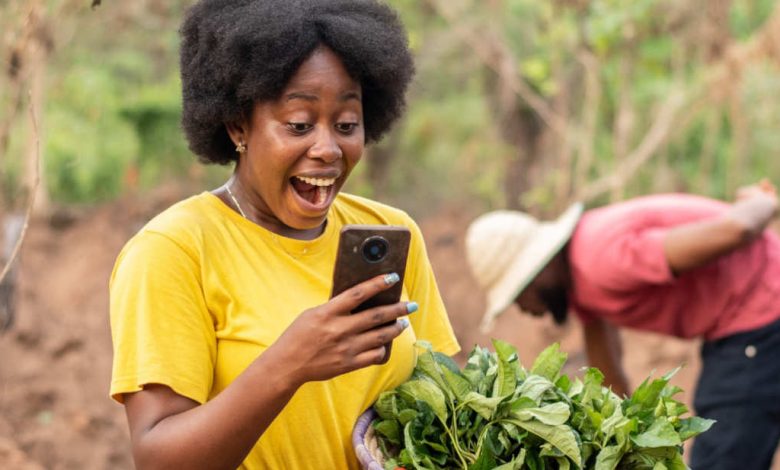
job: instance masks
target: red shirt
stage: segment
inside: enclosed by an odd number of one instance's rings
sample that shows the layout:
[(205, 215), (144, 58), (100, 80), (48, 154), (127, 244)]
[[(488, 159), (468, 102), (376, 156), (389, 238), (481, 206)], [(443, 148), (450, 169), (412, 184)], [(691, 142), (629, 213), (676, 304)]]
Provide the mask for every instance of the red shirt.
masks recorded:
[(752, 243), (706, 265), (673, 277), (664, 253), (663, 241), (667, 231), (675, 226), (721, 214), (731, 206), (726, 203), (692, 195), (670, 194), (643, 197), (586, 212), (575, 230), (568, 250), (573, 275), (572, 307), (585, 323), (597, 317), (615, 325), (685, 338), (701, 336), (709, 340), (764, 326), (780, 317), (780, 239), (769, 230)]

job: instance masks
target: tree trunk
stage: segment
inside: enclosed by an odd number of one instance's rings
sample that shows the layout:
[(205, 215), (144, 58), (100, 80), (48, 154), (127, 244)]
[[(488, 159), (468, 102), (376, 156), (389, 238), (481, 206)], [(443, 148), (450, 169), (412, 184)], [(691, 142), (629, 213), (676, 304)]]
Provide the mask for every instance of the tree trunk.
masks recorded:
[(374, 146), (367, 150), (366, 160), (367, 170), (367, 177), (373, 191), (373, 197), (380, 200), (385, 199), (388, 193), (388, 188), (390, 169), (400, 146), (400, 132), (391, 132), (382, 144)]
[[(632, 143), (636, 120), (636, 116), (632, 96), (632, 88), (634, 68), (634, 44), (629, 41), (620, 59), (619, 65), (620, 71), (619, 75), (617, 96), (618, 100), (616, 114), (613, 126), (613, 161), (616, 169), (620, 166), (626, 158), (630, 150)], [(610, 195), (610, 201), (617, 201), (623, 199), (624, 195), (625, 185), (628, 181), (624, 181), (613, 188)]]
[(539, 118), (536, 113), (527, 106), (522, 101), (511, 88), (508, 78), (487, 69), (486, 93), (498, 120), (499, 132), (502, 138), (513, 150), (505, 165), (504, 189), (505, 207), (512, 210), (527, 210), (522, 200), (522, 196), (531, 188), (539, 169), (541, 143), (544, 132)]
[[(41, 134), (43, 127), (42, 122), (45, 96), (46, 78), (46, 63), (48, 52), (47, 43), (44, 37), (40, 37), (32, 43), (28, 59), (30, 64), (30, 70), (31, 74), (29, 104), (31, 110), (30, 121), (26, 144), (24, 174), (28, 197), (34, 196), (34, 202), (33, 213), (38, 216), (47, 216), (50, 211), (50, 199), (44, 177), (43, 170), (42, 146), (43, 138)], [(43, 25), (38, 25), (39, 35), (45, 34)]]

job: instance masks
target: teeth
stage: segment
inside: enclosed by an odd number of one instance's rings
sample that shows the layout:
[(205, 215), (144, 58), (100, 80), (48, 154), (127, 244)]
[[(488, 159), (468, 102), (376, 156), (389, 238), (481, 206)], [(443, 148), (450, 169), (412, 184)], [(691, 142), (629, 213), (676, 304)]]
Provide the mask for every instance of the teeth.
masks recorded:
[(317, 190), (317, 200), (316, 204), (318, 205), (322, 204), (326, 201), (328, 193), (328, 190), (323, 186), (319, 186)]
[(336, 180), (335, 178), (315, 178), (299, 176), (296, 176), (296, 178), (308, 184), (316, 186), (323, 187), (330, 186), (334, 184)]

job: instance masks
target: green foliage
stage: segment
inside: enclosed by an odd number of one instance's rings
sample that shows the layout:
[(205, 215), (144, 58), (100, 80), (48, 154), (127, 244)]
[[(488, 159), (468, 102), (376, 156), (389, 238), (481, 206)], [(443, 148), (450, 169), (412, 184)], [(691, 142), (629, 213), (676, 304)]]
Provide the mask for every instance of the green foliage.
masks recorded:
[(494, 340), (495, 354), (477, 346), (471, 353), (463, 370), (459, 370), (448, 357), (430, 351), (430, 345), (425, 344), (411, 379), (393, 390), (381, 394), (374, 406), (379, 418), (373, 423), (383, 454), (388, 457), (385, 468), (432, 469), (585, 469), (604, 470), (627, 469), (686, 469), (682, 456), (682, 442), (707, 430), (715, 422), (696, 417), (680, 418), (689, 410), (671, 397), (681, 389), (668, 384), (675, 370), (660, 379), (644, 381), (631, 397), (622, 399), (602, 385), (604, 375), (594, 368), (586, 370), (583, 380), (571, 380), (561, 373), (567, 357), (555, 343), (539, 355), (529, 372), (520, 365), (515, 348), (505, 342)]
[(183, 173), (192, 165), (195, 159), (188, 150), (180, 128), (181, 112), (181, 90), (178, 78), (170, 76), (165, 82), (142, 88), (135, 97), (123, 103), (119, 115), (132, 125), (140, 140), (140, 147), (135, 161), (140, 173), (140, 187), (150, 187), (164, 178)]
[(736, 39), (743, 40), (747, 39), (765, 20), (771, 13), (777, 2), (774, 0), (734, 0), (729, 14), (730, 28)]
[[(622, 105), (632, 111), (632, 125), (627, 134), (627, 151), (635, 149), (654, 121), (659, 104), (679, 86), (696, 94), (710, 71), (703, 58), (709, 45), (700, 41), (703, 0), (659, 0), (566, 2), (523, 0), (439, 2), (455, 13), (454, 20), (444, 19), (429, 1), (393, 0), (407, 27), (418, 70), (405, 116), (392, 138), (397, 149), (384, 176), (383, 194), (389, 201), (419, 214), (447, 202), (469, 202), (482, 209), (505, 206), (505, 174), (518, 150), (502, 138), (500, 116), (492, 96), (495, 71), (478, 50), (493, 50), (486, 38), (493, 38), (510, 53), (518, 76), (542, 101), (572, 125), (572, 141), (591, 109), (585, 101), (583, 51), (594, 55), (600, 96), (595, 106), (595, 133), (588, 145), (595, 159), (584, 172), (585, 182), (612, 174), (622, 161), (615, 148), (617, 120)], [(168, 178), (194, 178), (203, 185), (221, 182), (230, 168), (199, 169), (181, 134), (177, 28), (189, 0), (177, 0), (136, 8), (132, 2), (94, 10), (63, 7), (64, 2), (48, 2), (55, 48), (47, 66), (46, 110), (41, 117), (45, 178), (54, 199), (87, 203), (115, 197), (124, 191), (149, 188)], [(663, 190), (686, 190), (729, 199), (735, 186), (763, 177), (780, 179), (780, 158), (776, 158), (780, 112), (774, 97), (780, 90), (776, 65), (759, 62), (743, 71), (740, 83), (734, 83), (738, 113), (734, 115), (729, 102), (716, 100), (676, 118), (674, 135), (628, 183), (623, 196)], [(541, 152), (542, 167), (523, 168), (534, 175), (531, 187), (522, 199), (532, 207), (551, 207), (561, 203), (560, 186), (566, 184), (580, 156), (575, 145), (573, 165), (558, 163), (560, 137), (543, 124), (547, 145)], [(762, 26), (777, 4), (777, 0), (736, 0), (730, 2), (728, 31), (737, 42), (747, 40)], [(16, 123), (0, 172), (0, 184), (7, 200), (18, 188), (28, 129)], [(354, 171), (347, 190), (372, 197), (375, 192), (363, 163)], [(15, 29), (23, 10), (1, 9), (0, 25)], [(0, 110), (10, 105), (0, 82)], [(462, 29), (479, 33), (469, 39), (457, 33)], [(609, 194), (591, 202), (606, 202)], [(740, 127), (731, 120), (743, 119)]]
[(139, 150), (138, 138), (131, 125), (122, 119), (117, 112), (119, 92), (116, 88), (116, 83), (109, 70), (83, 65), (70, 68), (57, 86), (51, 89), (46, 113), (45, 156), (46, 179), (53, 198), (70, 202), (78, 202), (115, 197), (121, 192), (126, 169)]

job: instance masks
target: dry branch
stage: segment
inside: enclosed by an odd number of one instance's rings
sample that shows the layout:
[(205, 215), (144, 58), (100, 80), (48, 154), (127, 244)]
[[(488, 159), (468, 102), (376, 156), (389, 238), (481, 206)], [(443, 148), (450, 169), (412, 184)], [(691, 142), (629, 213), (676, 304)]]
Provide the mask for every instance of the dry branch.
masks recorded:
[(26, 210), (21, 232), (16, 242), (8, 260), (0, 273), (0, 284), (10, 270), (20, 250), (27, 231), (32, 214), (37, 189), (40, 182), (40, 145), (36, 114), (31, 102), (29, 109), (33, 130), (36, 150), (35, 155), (35, 169), (32, 180), (29, 185), (27, 209)]
[(427, 0), (434, 10), (447, 21), (454, 32), (463, 42), (473, 49), (479, 59), (488, 67), (501, 77), (509, 87), (513, 91), (529, 105), (548, 126), (561, 136), (566, 136), (572, 131), (566, 121), (553, 111), (545, 99), (532, 90), (522, 77), (518, 74), (512, 52), (507, 49), (506, 42), (502, 41), (493, 34), (478, 31), (472, 27), (468, 27), (463, 21), (459, 21), (455, 14), (441, 0)]
[[(780, 63), (780, 2), (776, 6), (769, 19), (748, 41), (728, 47), (722, 60), (706, 69), (701, 80), (689, 87), (680, 86), (671, 92), (661, 105), (657, 116), (637, 146), (629, 152), (612, 173), (583, 186), (593, 155), (593, 149), (586, 148), (593, 143), (595, 128), (595, 114), (586, 111), (582, 130), (556, 113), (545, 99), (532, 90), (519, 73), (512, 53), (497, 33), (480, 31), (477, 27), (469, 25), (452, 10), (451, 4), (440, 0), (427, 0), (434, 10), (447, 21), (460, 40), (473, 49), (480, 61), (496, 73), (509, 89), (515, 93), (557, 134), (577, 144), (579, 157), (576, 168), (574, 200), (589, 201), (606, 193), (624, 187), (642, 166), (650, 161), (681, 127), (681, 123), (687, 124), (713, 100), (722, 101), (718, 95), (728, 91), (733, 78), (740, 75), (747, 65), (758, 60), (769, 59)], [(587, 84), (586, 91), (586, 101), (590, 104), (599, 103), (601, 91), (598, 81), (598, 61), (592, 57), (578, 57), (585, 68)], [(685, 107), (687, 112), (680, 117), (680, 111)]]
[(685, 103), (685, 92), (681, 89), (671, 92), (663, 104), (653, 124), (640, 143), (625, 159), (614, 172), (599, 179), (578, 190), (574, 200), (588, 201), (615, 189), (625, 185), (641, 166), (649, 161), (662, 145), (667, 141), (673, 127), (677, 113)]

